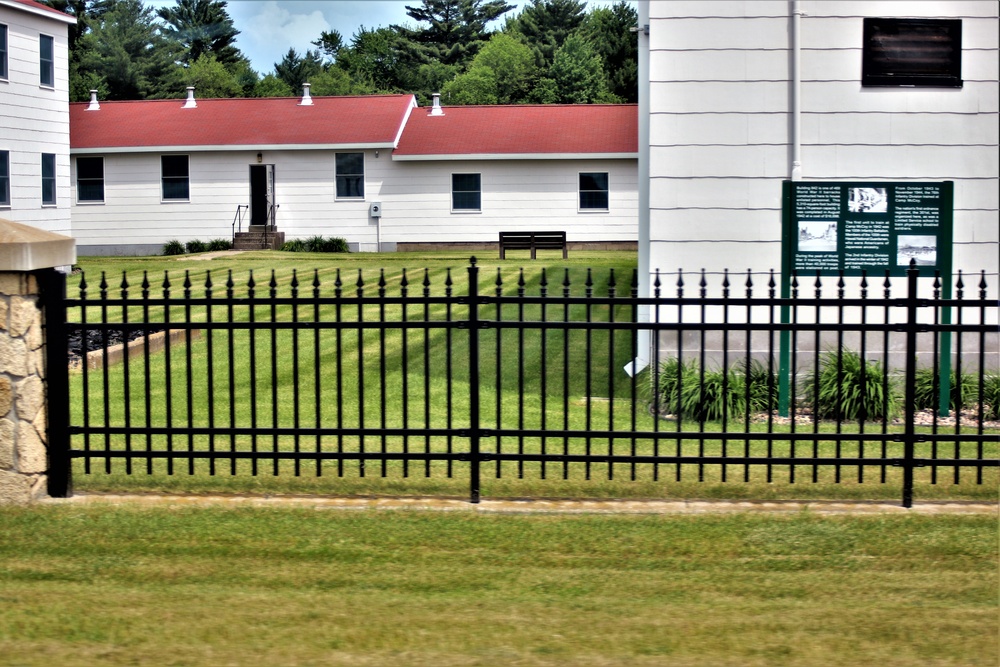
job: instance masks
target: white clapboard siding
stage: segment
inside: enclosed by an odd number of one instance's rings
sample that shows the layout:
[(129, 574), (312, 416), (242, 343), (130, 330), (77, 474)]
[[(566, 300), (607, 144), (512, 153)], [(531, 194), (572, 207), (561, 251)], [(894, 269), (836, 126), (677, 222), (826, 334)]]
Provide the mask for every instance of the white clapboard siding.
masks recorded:
[[(0, 7), (0, 24), (7, 26), (8, 78), (1, 81), (2, 103), (0, 107), (0, 150), (9, 151), (10, 171), (10, 206), (0, 206), (0, 217), (58, 233), (69, 234), (71, 229), (70, 166), (69, 154), (67, 21), (4, 5)], [(52, 88), (39, 86), (39, 35), (53, 36), (55, 67), (55, 82)], [(41, 200), (41, 157), (43, 153), (56, 155), (56, 206), (43, 206)]]
[[(804, 180), (951, 180), (955, 182), (954, 253), (955, 267), (998, 273), (998, 200), (1000, 101), (997, 3), (987, 0), (891, 2), (881, 1), (801, 0), (800, 43), (801, 173)], [(778, 0), (650, 2), (650, 204), (651, 266), (775, 269), (780, 265), (781, 182), (791, 176), (791, 3)], [(960, 18), (963, 22), (963, 88), (863, 88), (860, 83), (864, 16)]]
[[(635, 160), (522, 160), (394, 162), (384, 148), (376, 159), (374, 150), (365, 151), (365, 197), (361, 199), (337, 199), (335, 183), (335, 150), (268, 151), (262, 155), (262, 162), (275, 167), (276, 224), (288, 240), (318, 235), (343, 237), (352, 243), (445, 242), (495, 242), (500, 230), (565, 230), (572, 241), (634, 241), (637, 236), (637, 174)], [(189, 152), (190, 201), (163, 202), (160, 193), (160, 154), (105, 154), (105, 202), (97, 204), (76, 202), (75, 162), (72, 187), (74, 231), (83, 255), (94, 245), (146, 246), (174, 239), (183, 241), (230, 237), (237, 206), (250, 203), (249, 167), (257, 162), (255, 152)], [(607, 212), (579, 212), (578, 207), (578, 174), (591, 171), (609, 172), (610, 206)], [(483, 209), (478, 213), (451, 212), (451, 173), (481, 173)], [(382, 217), (378, 225), (368, 212), (371, 202), (382, 203)]]

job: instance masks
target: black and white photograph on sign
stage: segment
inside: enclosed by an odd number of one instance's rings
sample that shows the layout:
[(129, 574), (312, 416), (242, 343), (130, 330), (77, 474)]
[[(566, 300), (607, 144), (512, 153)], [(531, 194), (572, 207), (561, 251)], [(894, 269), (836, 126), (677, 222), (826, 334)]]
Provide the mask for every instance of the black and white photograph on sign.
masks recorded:
[(912, 235), (906, 236), (900, 235), (897, 242), (897, 266), (908, 266), (911, 260), (915, 260), (918, 266), (932, 266), (936, 265), (937, 245), (937, 237), (932, 235)]
[(857, 213), (887, 213), (888, 203), (887, 188), (879, 188), (861, 187), (859, 188), (850, 188), (848, 207), (850, 212)]
[(818, 252), (833, 253), (837, 252), (837, 221), (799, 221), (798, 242), (798, 252)]

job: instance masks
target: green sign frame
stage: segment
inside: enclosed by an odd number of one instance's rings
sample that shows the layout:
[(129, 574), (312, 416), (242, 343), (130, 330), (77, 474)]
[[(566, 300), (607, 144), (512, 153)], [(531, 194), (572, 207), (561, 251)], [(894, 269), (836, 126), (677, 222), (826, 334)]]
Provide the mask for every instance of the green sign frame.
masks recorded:
[[(830, 275), (861, 276), (866, 271), (869, 277), (904, 276), (915, 259), (919, 277), (933, 277), (939, 270), (942, 283), (942, 298), (951, 299), (954, 204), (954, 182), (816, 181), (786, 181), (782, 185), (782, 238), (781, 299), (790, 299), (790, 284), (793, 271), (801, 276)], [(789, 332), (783, 330), (780, 341), (779, 380), (779, 412), (787, 417), (789, 404)], [(950, 388), (950, 333), (943, 332), (940, 339), (940, 410), (942, 415), (948, 415)], [(950, 308), (942, 311), (942, 323), (951, 324)], [(787, 305), (781, 309), (781, 323), (788, 323), (789, 313)]]

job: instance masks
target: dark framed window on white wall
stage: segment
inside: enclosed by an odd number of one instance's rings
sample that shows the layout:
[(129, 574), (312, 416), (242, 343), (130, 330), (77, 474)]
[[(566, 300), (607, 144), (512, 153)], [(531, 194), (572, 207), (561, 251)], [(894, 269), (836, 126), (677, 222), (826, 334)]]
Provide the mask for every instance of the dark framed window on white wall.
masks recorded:
[(961, 70), (962, 52), (962, 21), (958, 19), (869, 18), (863, 19), (862, 86), (871, 86), (963, 87)]
[(364, 153), (336, 153), (336, 198), (363, 199), (365, 195), (364, 190)]
[(0, 206), (9, 206), (11, 202), (10, 195), (10, 168), (9, 151), (4, 150), (0, 152)]
[(579, 176), (579, 210), (607, 211), (609, 207), (609, 180), (607, 172), (581, 172)]
[(57, 205), (56, 186), (56, 158), (55, 154), (41, 154), (41, 178), (42, 204), (46, 206)]
[(185, 155), (162, 155), (161, 161), (162, 200), (167, 201), (190, 201), (189, 156)]
[(40, 35), (39, 40), (40, 85), (47, 87), (54, 87), (55, 83), (54, 37), (44, 35)]
[(0, 23), (0, 80), (4, 80), (8, 79), (8, 26)]
[(458, 174), (452, 174), (452, 210), (457, 211), (481, 211), (481, 173), (472, 173)]
[(104, 157), (77, 157), (76, 161), (77, 173), (77, 201), (84, 203), (99, 203), (104, 202)]

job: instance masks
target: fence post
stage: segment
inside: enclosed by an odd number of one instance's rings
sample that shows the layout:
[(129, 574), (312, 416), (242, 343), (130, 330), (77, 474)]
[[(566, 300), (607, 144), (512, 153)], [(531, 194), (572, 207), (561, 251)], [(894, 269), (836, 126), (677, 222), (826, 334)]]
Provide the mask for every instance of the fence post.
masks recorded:
[(918, 300), (917, 295), (917, 280), (919, 273), (914, 260), (912, 259), (907, 273), (906, 326), (906, 346), (904, 405), (904, 441), (903, 476), (903, 493), (902, 506), (906, 508), (912, 507), (913, 499), (913, 480), (915, 445), (916, 437), (914, 425), (917, 345), (917, 336), (919, 325), (917, 319)]
[(469, 314), (468, 318), (469, 334), (469, 377), (470, 417), (469, 437), (470, 443), (470, 503), (480, 503), (480, 421), (479, 360), (478, 283), (478, 269), (475, 257), (471, 257), (468, 271), (469, 281), (468, 293), (469, 297)]
[[(71, 265), (76, 261), (75, 242), (71, 238), (7, 220), (0, 220), (0, 505), (29, 503), (46, 495), (68, 495), (68, 452), (59, 454), (59, 428), (66, 432), (69, 410), (58, 407), (60, 399), (67, 406), (66, 387), (68, 372), (66, 328), (57, 323), (66, 316), (48, 312), (53, 281), (65, 286), (65, 277), (52, 268)], [(55, 361), (51, 353), (59, 348), (62, 352), (61, 361)]]
[(66, 291), (66, 275), (56, 270), (50, 269), (37, 273), (45, 322), (46, 340), (45, 348), (48, 414), (48, 494), (52, 497), (71, 497), (72, 493), (69, 432), (70, 411), (68, 389), (68, 373), (69, 359), (67, 342), (65, 301)]

